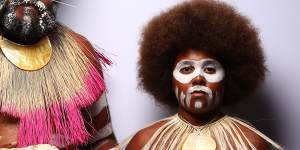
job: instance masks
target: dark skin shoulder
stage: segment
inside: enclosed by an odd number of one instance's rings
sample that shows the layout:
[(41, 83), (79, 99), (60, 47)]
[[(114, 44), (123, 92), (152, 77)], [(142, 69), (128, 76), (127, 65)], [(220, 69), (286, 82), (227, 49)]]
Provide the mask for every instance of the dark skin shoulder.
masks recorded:
[(128, 144), (126, 148), (126, 150), (139, 150), (143, 148), (151, 138), (156, 131), (162, 126), (169, 121), (167, 120), (163, 120), (143, 129), (136, 133)]
[(18, 119), (10, 117), (7, 115), (3, 113), (0, 113), (0, 148), (4, 148), (3, 147), (7, 148), (11, 148), (16, 147), (17, 143), (17, 136), (19, 123)]
[(240, 124), (237, 124), (242, 131), (251, 143), (259, 150), (268, 150), (270, 149), (267, 142), (260, 136), (248, 128)]

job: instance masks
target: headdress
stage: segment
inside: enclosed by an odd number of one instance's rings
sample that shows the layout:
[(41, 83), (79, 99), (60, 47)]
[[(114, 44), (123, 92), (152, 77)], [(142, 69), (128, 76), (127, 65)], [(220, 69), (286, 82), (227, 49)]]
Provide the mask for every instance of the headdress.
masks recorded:
[(84, 120), (81, 114), (81, 110), (95, 102), (101, 95), (105, 89), (100, 61), (107, 64), (111, 63), (105, 57), (95, 50), (91, 44), (83, 37), (77, 34), (66, 27), (58, 24), (54, 31), (48, 35), (53, 52), (48, 64), (38, 70), (30, 71), (20, 69), (8, 60), (3, 53), (0, 53), (0, 67), (2, 71), (0, 73), (0, 111), (16, 117), (20, 119), (18, 146), (24, 146), (45, 143), (61, 145), (74, 145), (83, 144), (89, 138), (89, 134), (86, 129)]

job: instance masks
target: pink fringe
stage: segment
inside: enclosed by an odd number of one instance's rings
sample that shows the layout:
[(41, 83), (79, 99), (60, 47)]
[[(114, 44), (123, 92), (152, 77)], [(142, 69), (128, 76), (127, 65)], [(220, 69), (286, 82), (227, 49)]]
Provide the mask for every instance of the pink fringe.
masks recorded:
[(101, 95), (105, 89), (105, 85), (103, 79), (100, 74), (95, 67), (91, 66), (87, 75), (84, 79), (85, 85), (84, 89), (76, 93), (73, 97), (66, 101), (60, 101), (66, 103), (56, 103), (46, 107), (48, 109), (39, 109), (25, 114), (21, 112), (16, 112), (14, 107), (6, 106), (2, 106), (1, 111), (20, 118), (20, 122), (18, 142), (18, 147), (23, 147), (36, 144), (51, 144), (59, 146), (76, 145), (85, 144), (90, 136), (85, 127), (84, 120), (81, 113), (81, 108), (86, 107), (94, 103)]
[(67, 103), (62, 107), (57, 104), (48, 109), (49, 113), (45, 110), (39, 110), (25, 115), (20, 118), (20, 123), (18, 145), (20, 147), (27, 146), (37, 144), (45, 144), (43, 143), (54, 144), (59, 146), (68, 145), (73, 145), (84, 144), (87, 140), (89, 138), (89, 134), (86, 130), (84, 125), (84, 121), (81, 115), (80, 108), (71, 103)]
[(88, 75), (84, 78), (85, 84), (85, 89), (84, 89), (74, 96), (71, 101), (76, 102), (78, 106), (82, 107), (86, 107), (89, 106), (95, 102), (101, 95), (105, 89), (105, 85), (104, 81), (102, 77), (95, 67), (89, 67), (89, 71)]
[(103, 64), (111, 65), (112, 63), (112, 61), (107, 58), (101, 53), (100, 54), (100, 50), (104, 50), (102, 49), (98, 50), (99, 51), (95, 50), (96, 54), (100, 61), (101, 60), (103, 62), (105, 63)]

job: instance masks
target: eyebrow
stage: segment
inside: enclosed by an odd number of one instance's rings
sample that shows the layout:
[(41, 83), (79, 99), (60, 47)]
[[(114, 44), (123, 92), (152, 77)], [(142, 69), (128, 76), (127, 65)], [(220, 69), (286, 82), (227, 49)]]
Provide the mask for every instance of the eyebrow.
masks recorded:
[(183, 66), (189, 65), (193, 65), (195, 63), (193, 61), (187, 60), (183, 60), (179, 62), (178, 61), (178, 65)]
[[(180, 61), (176, 64), (180, 64), (180, 66), (189, 65), (194, 65), (195, 62), (198, 62), (203, 60), (204, 59), (200, 60), (196, 60), (190, 59), (192, 60), (186, 59)], [(218, 61), (213, 59), (208, 59), (204, 61), (203, 64), (204, 65), (214, 65), (214, 67), (217, 62), (218, 64)]]
[(189, 60), (185, 60), (181, 62), (180, 63), (184, 65), (189, 65), (193, 63), (193, 62)]

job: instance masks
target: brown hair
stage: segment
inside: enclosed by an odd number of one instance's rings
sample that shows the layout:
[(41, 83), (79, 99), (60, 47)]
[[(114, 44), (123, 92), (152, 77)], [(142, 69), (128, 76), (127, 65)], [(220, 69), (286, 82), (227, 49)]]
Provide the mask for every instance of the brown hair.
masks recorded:
[(170, 106), (174, 106), (178, 105), (173, 91), (172, 82), (172, 74), (174, 62), (178, 54), (185, 50), (189, 49), (204, 50), (215, 56), (218, 61), (222, 64), (226, 71), (224, 103), (230, 103), (240, 100), (255, 90), (264, 79), (266, 68), (264, 64), (264, 57), (256, 29), (250, 23), (248, 19), (240, 14), (232, 7), (222, 2), (211, 0), (194, 0), (184, 2), (153, 18), (145, 28), (142, 35), (140, 46), (140, 55), (138, 72), (139, 76), (140, 84), (144, 90), (154, 96), (156, 100)]

